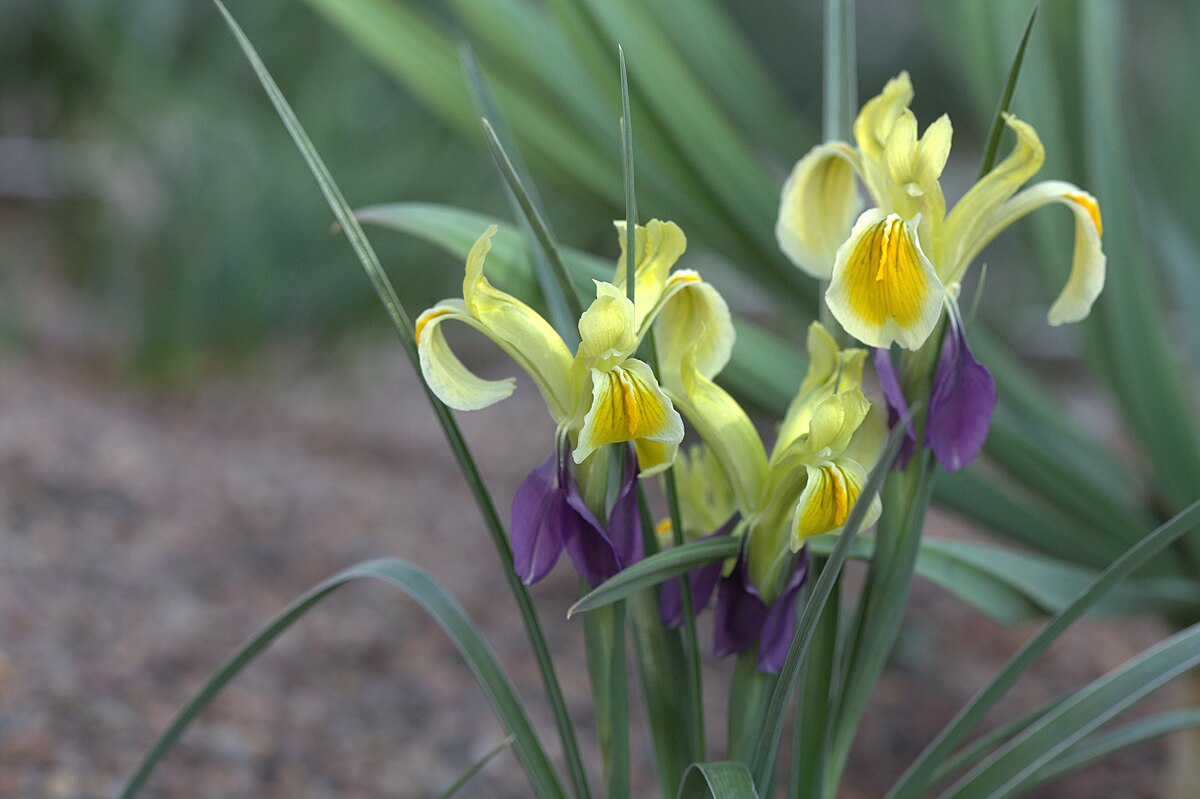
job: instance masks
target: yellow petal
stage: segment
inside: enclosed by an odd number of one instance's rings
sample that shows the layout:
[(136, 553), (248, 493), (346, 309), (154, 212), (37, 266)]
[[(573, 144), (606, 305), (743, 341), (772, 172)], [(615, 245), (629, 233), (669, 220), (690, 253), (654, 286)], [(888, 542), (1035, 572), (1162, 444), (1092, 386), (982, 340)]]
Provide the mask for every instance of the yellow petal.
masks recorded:
[(747, 414), (731, 396), (696, 369), (694, 354), (690, 352), (685, 355), (682, 367), (677, 374), (681, 382), (669, 384), (670, 391), (677, 406), (687, 418), (720, 466), (731, 487), (738, 506), (744, 517), (758, 510), (766, 480), (767, 468), (766, 454), (760, 436)]
[(703, 281), (697, 273), (691, 270), (680, 270), (670, 275), (658, 306), (647, 319), (647, 323), (656, 324), (660, 363), (665, 371), (677, 371), (686, 353), (691, 350), (696, 369), (710, 379), (720, 372), (729, 361), (736, 337), (728, 307), (720, 293), (710, 284)]
[(908, 349), (917, 349), (928, 337), (940, 315), (945, 291), (933, 267), (921, 249), (914, 225), (894, 214), (886, 216), (879, 209), (868, 209), (857, 221), (850, 237), (839, 249), (826, 299), (830, 310), (850, 335), (870, 346), (888, 348), (893, 341)]
[(515, 390), (515, 382), (512, 378), (496, 381), (479, 378), (467, 369), (449, 347), (440, 328), (441, 323), (448, 320), (460, 321), (479, 328), (477, 321), (469, 315), (464, 304), (457, 300), (447, 300), (423, 312), (416, 322), (416, 334), (420, 365), (426, 382), (437, 397), (449, 407), (462, 411), (481, 409), (508, 397)]
[[(641, 327), (644, 320), (658, 302), (664, 290), (670, 270), (686, 250), (686, 238), (682, 230), (673, 222), (653, 219), (635, 229), (635, 294), (637, 326)], [(623, 219), (614, 222), (618, 232), (621, 254), (618, 260), (613, 282), (620, 290), (625, 291), (627, 272), (626, 262), (627, 234), (627, 224)]]
[(478, 323), (477, 327), (506, 351), (532, 378), (544, 397), (555, 419), (560, 421), (572, 411), (571, 393), (571, 374), (572, 356), (562, 339), (548, 322), (526, 304), (493, 286), (484, 275), (484, 262), (497, 228), (493, 224), (475, 243), (468, 256), (463, 286), (463, 297), (466, 309)]
[(730, 484), (720, 464), (712, 450), (702, 445), (695, 445), (684, 451), (675, 463), (674, 473), (685, 531), (692, 536), (703, 535), (713, 532), (730, 519), (736, 510), (736, 505)]
[(630, 359), (607, 370), (591, 369), (592, 401), (585, 415), (573, 456), (576, 463), (580, 463), (599, 447), (609, 444), (644, 439), (676, 446), (682, 440), (684, 432), (682, 420), (661, 388), (649, 366), (635, 359)]
[[(866, 471), (856, 462), (846, 458), (816, 466), (807, 466), (807, 483), (796, 507), (792, 528), (791, 551), (798, 551), (809, 537), (823, 533), (838, 532), (846, 522), (866, 482)], [(860, 528), (864, 529), (877, 522), (881, 509), (881, 503), (875, 498)]]
[(1049, 310), (1048, 321), (1053, 325), (1080, 321), (1088, 315), (1092, 305), (1103, 289), (1106, 271), (1106, 258), (1101, 246), (1102, 222), (1099, 205), (1093, 196), (1074, 185), (1063, 181), (1045, 181), (1025, 189), (1002, 205), (987, 222), (984, 233), (991, 237), (1031, 212), (1050, 203), (1066, 205), (1074, 213), (1075, 233), (1072, 267), (1066, 284)]
[(908, 107), (913, 97), (913, 88), (907, 72), (901, 72), (897, 77), (888, 81), (881, 93), (864, 104), (854, 124), (854, 135), (859, 148), (867, 158), (876, 159), (881, 157), (892, 128), (896, 121)]
[(1017, 142), (1010, 154), (974, 185), (956, 204), (947, 217), (943, 235), (944, 243), (939, 265), (946, 285), (957, 283), (973, 259), (996, 234), (999, 230), (988, 230), (988, 221), (1000, 206), (1012, 197), (1040, 168), (1044, 160), (1044, 148), (1034, 128), (1009, 113), (1005, 118), (1006, 125), (1016, 134)]
[(829, 279), (838, 246), (845, 240), (861, 204), (854, 182), (855, 172), (860, 169), (858, 156), (846, 143), (834, 141), (816, 146), (798, 161), (784, 184), (775, 232), (779, 247), (793, 263), (809, 274), (820, 279)]
[(596, 366), (605, 368), (613, 363), (623, 360), (636, 349), (638, 341), (634, 318), (634, 307), (623, 291), (612, 284), (595, 281), (597, 293), (596, 298), (581, 317), (578, 324), (581, 340), (578, 352), (579, 359), (589, 367)]
[(781, 426), (772, 457), (774, 461), (794, 440), (808, 432), (814, 409), (825, 398), (837, 392), (861, 386), (866, 351), (860, 348), (839, 349), (835, 340), (820, 323), (815, 322), (810, 325), (807, 339), (808, 369), (797, 393), (790, 404)]

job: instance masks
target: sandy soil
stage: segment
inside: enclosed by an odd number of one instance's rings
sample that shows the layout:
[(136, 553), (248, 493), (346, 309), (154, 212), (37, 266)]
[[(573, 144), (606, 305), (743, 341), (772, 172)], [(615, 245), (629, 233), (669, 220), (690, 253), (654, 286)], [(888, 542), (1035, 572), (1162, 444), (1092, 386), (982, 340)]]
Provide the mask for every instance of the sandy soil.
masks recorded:
[[(484, 630), (550, 742), (555, 737), (517, 616), (486, 534), (406, 362), (388, 340), (315, 364), (274, 352), (254, 377), (214, 379), (194, 391), (170, 393), (125, 387), (61, 358), (9, 355), (0, 361), (0, 797), (109, 797), (175, 710), (229, 651), (296, 595), (331, 573), (360, 559), (391, 555), (420, 563), (456, 595)], [(357, 797), (434, 795), (504, 735), (450, 643), (414, 604), (386, 585), (349, 586), (311, 613), (238, 678), (185, 736), (144, 792), (157, 797)], [(843, 797), (876, 797), (907, 761), (1031, 631), (1000, 629), (932, 586), (917, 582), (904, 634), (860, 734)], [(1111, 668), (1164, 634), (1156, 623), (1083, 624), (1055, 647), (997, 716), (1007, 718)], [(525, 385), (512, 400), (461, 419), (501, 507), (549, 446), (550, 426), (535, 392)], [(563, 616), (576, 590), (572, 575), (562, 567), (534, 590), (557, 659), (559, 673), (592, 762), (596, 762), (579, 628)], [(1094, 767), (1036, 797), (1152, 797), (1163, 750), (1152, 744)], [(512, 755), (502, 755), (471, 783), (464, 796), (526, 796), (527, 787)], [(710, 715), (718, 715), (728, 666), (708, 659)], [(653, 795), (648, 758), (641, 746), (634, 751), (639, 795)], [(956, 520), (935, 516), (929, 535), (965, 535)]]

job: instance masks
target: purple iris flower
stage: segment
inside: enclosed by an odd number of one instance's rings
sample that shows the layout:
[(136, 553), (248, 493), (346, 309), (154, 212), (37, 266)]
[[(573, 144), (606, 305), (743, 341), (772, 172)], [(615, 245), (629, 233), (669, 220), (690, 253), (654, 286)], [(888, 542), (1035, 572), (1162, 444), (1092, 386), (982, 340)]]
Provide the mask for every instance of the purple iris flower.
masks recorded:
[[(978, 455), (984, 445), (996, 403), (996, 385), (988, 369), (976, 359), (968, 344), (960, 322), (953, 320), (945, 335), (935, 374), (928, 412), (925, 440), (944, 469), (954, 471), (962, 469)], [(875, 366), (889, 410), (889, 426), (893, 427), (909, 408), (901, 391), (898, 377), (887, 350), (876, 349), (874, 355)], [(915, 431), (910, 421), (896, 466), (902, 469), (915, 450)]]
[(628, 447), (622, 478), (606, 530), (584, 501), (568, 465), (565, 448), (556, 447), (555, 451), (524, 480), (514, 496), (512, 508), (512, 540), (514, 569), (525, 584), (532, 584), (544, 578), (554, 566), (565, 549), (580, 575), (592, 586), (598, 585), (642, 556), (641, 527), (636, 495), (637, 463), (632, 448)]
[(801, 554), (783, 591), (768, 607), (749, 578), (746, 562), (743, 557), (729, 576), (721, 579), (714, 618), (714, 651), (717, 656), (744, 651), (757, 641), (759, 645), (758, 670), (769, 673), (778, 673), (782, 667), (795, 632), (796, 618), (796, 599), (808, 576), (809, 558), (806, 548)]

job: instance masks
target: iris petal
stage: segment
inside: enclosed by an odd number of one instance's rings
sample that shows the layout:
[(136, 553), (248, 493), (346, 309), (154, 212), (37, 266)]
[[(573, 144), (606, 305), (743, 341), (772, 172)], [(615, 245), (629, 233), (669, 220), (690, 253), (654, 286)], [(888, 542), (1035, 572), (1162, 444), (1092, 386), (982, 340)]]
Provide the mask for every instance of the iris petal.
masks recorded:
[(859, 218), (849, 239), (840, 247), (826, 298), (830, 310), (850, 335), (871, 346), (888, 348), (893, 341), (908, 349), (918, 349), (928, 337), (939, 317), (945, 292), (932, 265), (921, 250), (914, 226), (894, 214), (885, 216), (879, 209), (869, 209)]
[(677, 447), (684, 434), (682, 419), (658, 384), (648, 365), (636, 359), (628, 359), (621, 364), (605, 371), (590, 369), (592, 384), (592, 402), (585, 416), (573, 456), (576, 463), (580, 463), (599, 447), (607, 444), (647, 439)]
[(936, 370), (929, 408), (926, 438), (940, 464), (948, 471), (956, 471), (964, 467), (979, 454), (986, 439), (990, 422), (996, 403), (996, 385), (988, 369), (974, 357), (959, 324), (954, 324), (947, 330)]

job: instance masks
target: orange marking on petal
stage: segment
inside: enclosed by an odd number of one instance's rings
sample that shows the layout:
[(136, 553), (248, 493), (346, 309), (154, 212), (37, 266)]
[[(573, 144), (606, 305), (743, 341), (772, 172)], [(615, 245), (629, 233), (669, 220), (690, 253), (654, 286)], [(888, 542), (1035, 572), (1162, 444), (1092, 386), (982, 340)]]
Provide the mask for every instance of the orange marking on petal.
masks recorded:
[(1068, 193), (1063, 195), (1067, 199), (1080, 205), (1087, 211), (1096, 229), (1098, 235), (1102, 235), (1103, 228), (1101, 215), (1099, 207), (1095, 200), (1088, 195)]

